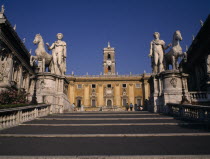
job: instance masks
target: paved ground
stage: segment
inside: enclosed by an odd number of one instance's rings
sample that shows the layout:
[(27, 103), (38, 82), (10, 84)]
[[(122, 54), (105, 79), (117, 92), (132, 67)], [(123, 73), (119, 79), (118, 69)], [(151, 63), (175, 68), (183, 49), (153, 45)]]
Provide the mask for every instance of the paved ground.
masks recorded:
[[(134, 158), (139, 158), (144, 156), (148, 157), (163, 156), (168, 155), (172, 156), (187, 155), (200, 155), (193, 158), (205, 157), (210, 158), (210, 131), (209, 126), (201, 123), (176, 120), (171, 117), (153, 114), (146, 112), (110, 112), (92, 112), (90, 113), (69, 113), (52, 115), (21, 124), (20, 126), (0, 131), (0, 157), (5, 158), (2, 156), (18, 158), (17, 156), (50, 156), (54, 155), (59, 156), (80, 156), (80, 158), (98, 158), (109, 158), (115, 156), (115, 157)], [(92, 157), (96, 155), (97, 157)]]

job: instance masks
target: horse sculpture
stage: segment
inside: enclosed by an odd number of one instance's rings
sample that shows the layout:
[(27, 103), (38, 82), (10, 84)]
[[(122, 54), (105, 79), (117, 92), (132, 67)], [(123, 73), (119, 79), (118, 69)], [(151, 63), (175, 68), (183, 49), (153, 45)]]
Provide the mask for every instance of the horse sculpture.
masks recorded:
[(40, 68), (39, 72), (45, 72), (45, 70), (48, 66), (49, 72), (52, 72), (53, 71), (52, 56), (53, 55), (51, 55), (46, 52), (44, 42), (42, 36), (40, 34), (36, 34), (35, 38), (33, 42), (36, 45), (38, 45), (36, 50), (35, 51), (36, 56), (31, 56), (30, 59), (30, 65), (33, 66), (33, 65), (35, 61), (35, 60), (42, 61), (41, 66), (37, 66)]
[(183, 57), (186, 62), (187, 56), (186, 52), (183, 53), (182, 50), (181, 45), (180, 47), (179, 41), (183, 40), (182, 39), (182, 38), (181, 34), (179, 30), (178, 30), (176, 31), (175, 32), (173, 36), (172, 46), (171, 50), (167, 53), (165, 54), (165, 58), (166, 70), (169, 70), (169, 65), (172, 65), (172, 69), (174, 70), (178, 70), (179, 67), (178, 60), (179, 57)]

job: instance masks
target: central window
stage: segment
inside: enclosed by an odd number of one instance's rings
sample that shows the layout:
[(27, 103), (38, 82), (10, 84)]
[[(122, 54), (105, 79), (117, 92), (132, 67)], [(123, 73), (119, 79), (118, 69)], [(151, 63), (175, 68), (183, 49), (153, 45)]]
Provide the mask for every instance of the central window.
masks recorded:
[(94, 84), (92, 84), (92, 88), (96, 88), (96, 85)]
[(82, 84), (78, 84), (77, 87), (79, 89), (83, 88), (82, 87)]
[(111, 88), (111, 84), (107, 84), (107, 88)]
[(122, 87), (125, 88), (128, 86), (126, 84), (122, 84)]

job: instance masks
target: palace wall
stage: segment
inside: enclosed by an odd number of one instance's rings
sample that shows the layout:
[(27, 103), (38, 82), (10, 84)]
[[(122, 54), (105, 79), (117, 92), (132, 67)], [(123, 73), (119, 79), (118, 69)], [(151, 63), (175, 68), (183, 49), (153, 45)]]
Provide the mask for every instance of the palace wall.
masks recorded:
[(184, 72), (189, 74), (188, 86), (190, 91), (209, 91), (210, 89), (210, 41), (209, 34), (210, 36), (210, 14), (196, 36), (192, 43), (187, 52), (188, 56), (187, 59), (187, 63), (183, 63), (183, 70)]
[(150, 75), (146, 74), (142, 75), (134, 76), (125, 76), (121, 75), (109, 76), (111, 75), (106, 76), (102, 75), (93, 77), (94, 76), (79, 76), (81, 77), (73, 76), (67, 76), (67, 78), (70, 82), (68, 90), (69, 98), (69, 99), (71, 103), (75, 103), (76, 106), (81, 105), (88, 107), (114, 106), (121, 106), (119, 107), (125, 106), (126, 103), (131, 104), (129, 103), (140, 105), (144, 105), (145, 100), (149, 98), (150, 90), (148, 82)]
[(30, 54), (19, 37), (16, 32), (11, 25), (4, 14), (0, 12), (0, 91), (5, 90), (12, 87), (19, 90), (24, 91), (28, 93), (32, 92), (34, 86), (33, 82), (34, 81), (30, 78), (35, 75), (35, 73), (29, 62), (30, 60)]

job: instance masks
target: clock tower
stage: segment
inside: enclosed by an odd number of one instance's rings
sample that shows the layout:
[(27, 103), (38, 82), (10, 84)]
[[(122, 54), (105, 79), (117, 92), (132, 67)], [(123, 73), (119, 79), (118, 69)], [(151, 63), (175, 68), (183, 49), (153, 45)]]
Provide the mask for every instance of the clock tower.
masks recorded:
[(108, 47), (103, 49), (103, 53), (104, 59), (103, 61), (104, 75), (114, 75), (116, 74), (115, 71), (116, 64), (115, 59), (115, 49), (111, 47), (109, 41), (108, 43)]

